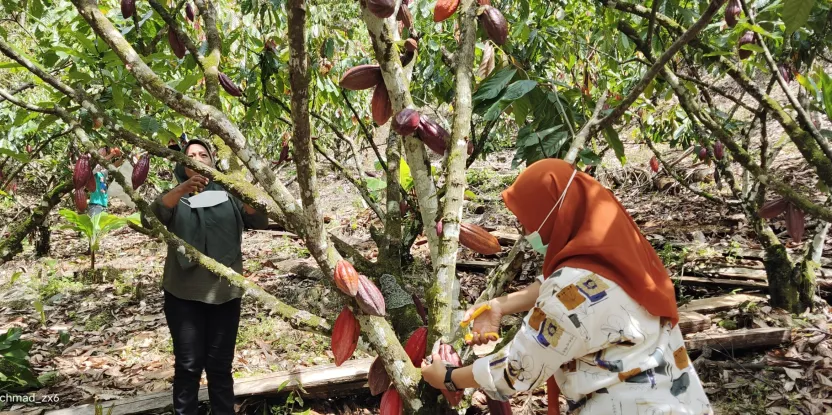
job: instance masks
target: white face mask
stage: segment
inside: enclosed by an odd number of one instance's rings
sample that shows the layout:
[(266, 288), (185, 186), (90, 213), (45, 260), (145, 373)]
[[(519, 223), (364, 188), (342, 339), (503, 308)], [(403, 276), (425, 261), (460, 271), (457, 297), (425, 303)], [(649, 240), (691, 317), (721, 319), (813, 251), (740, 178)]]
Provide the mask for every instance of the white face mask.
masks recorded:
[(226, 192), (214, 190), (215, 191), (205, 191), (187, 199), (182, 199), (183, 202), (191, 208), (202, 208), (216, 206), (229, 200)]
[(542, 236), (538, 233), (555, 210), (559, 209), (574, 178), (578, 170), (574, 170), (566, 186), (559, 199), (536, 231), (530, 234), (525, 236), (526, 240), (530, 243), (531, 247), (540, 254), (545, 255), (548, 248), (548, 244), (544, 245), (542, 241)]

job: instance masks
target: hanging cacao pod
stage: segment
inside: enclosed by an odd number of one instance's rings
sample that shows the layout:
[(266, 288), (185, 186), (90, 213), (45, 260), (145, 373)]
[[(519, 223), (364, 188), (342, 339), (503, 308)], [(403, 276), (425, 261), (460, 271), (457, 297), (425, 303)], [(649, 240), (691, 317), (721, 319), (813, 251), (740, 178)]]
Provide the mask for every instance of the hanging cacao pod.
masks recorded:
[(168, 39), (171, 49), (177, 57), (177, 58), (182, 59), (185, 55), (187, 51), (185, 46), (178, 37), (173, 29), (174, 28), (168, 28)]
[(700, 148), (698, 155), (700, 161), (704, 161), (706, 160), (708, 156), (708, 152), (707, 148), (703, 146), (703, 147)]
[(74, 200), (76, 208), (79, 213), (85, 213), (88, 205), (87, 196), (84, 188), (83, 187), (74, 190)]
[(399, 203), (400, 215), (404, 216), (407, 212), (409, 208), (408, 204), (406, 200), (401, 200)]
[(438, 221), (436, 224), (436, 232), (437, 236), (442, 237), (443, 235), (443, 223), (442, 221)]
[(279, 157), (278, 164), (279, 165), (285, 162), (289, 159), (289, 145), (288, 141), (284, 141), (283, 146), (282, 144), (281, 152)]
[(417, 137), (431, 150), (440, 155), (444, 155), (446, 150), (446, 141), (450, 134), (441, 126), (437, 123), (424, 116), (421, 116), (419, 126), (416, 132)]
[(479, 19), (489, 38), (498, 45), (502, 45), (506, 42), (508, 34), (508, 27), (506, 19), (498, 9), (489, 5), (485, 5), (483, 12), (479, 15)]
[(342, 259), (337, 262), (334, 274), (334, 280), (337, 287), (343, 292), (351, 297), (355, 297), (359, 288), (359, 275), (351, 263)]
[(437, 0), (434, 10), (434, 22), (441, 22), (449, 18), (455, 13), (459, 6), (461, 0)]
[(461, 223), (460, 227), (459, 242), (464, 246), (483, 255), (494, 255), (500, 252), (501, 248), (499, 242), (496, 237), (481, 227), (470, 223)]
[(121, 0), (121, 10), (122, 14), (125, 19), (132, 17), (136, 10), (135, 0)]
[(336, 366), (340, 366), (352, 356), (356, 348), (360, 332), (360, 324), (350, 309), (345, 306), (337, 317), (333, 327), (333, 332), (331, 340), (331, 347), (335, 360)]
[(383, 82), (382, 72), (379, 65), (359, 65), (348, 70), (343, 76), (339, 83), (339, 86), (345, 89), (352, 90), (362, 90), (371, 88)]
[(141, 186), (146, 180), (148, 176), (150, 164), (150, 158), (149, 154), (144, 154), (138, 161), (134, 167), (132, 175), (132, 185), (134, 190)]
[(417, 50), (418, 46), (418, 41), (413, 38), (409, 38), (405, 41), (404, 46), (405, 50), (408, 51), (414, 52)]
[(414, 293), (412, 295), (412, 299), (416, 308), (417, 312), (422, 319), (424, 325), (428, 324), (427, 312), (420, 298)]
[(408, 28), (412, 28), (413, 24), (413, 20), (412, 15), (409, 9), (406, 5), (402, 4), (399, 9), (397, 13), (397, 20), (402, 22), (404, 26)]
[(468, 140), (470, 141), (467, 141), (467, 154), (469, 157), (472, 153), (473, 154), (474, 149), (474, 145), (472, 141)]
[(739, 17), (742, 11), (742, 7), (739, 0), (729, 0), (728, 4), (725, 10), (725, 21), (728, 26), (732, 28), (737, 24)]
[(384, 392), (391, 386), (391, 380), (383, 364), (381, 357), (379, 356), (372, 363), (368, 372), (368, 386), (372, 395), (375, 396)]
[(80, 189), (84, 188), (86, 184), (89, 180), (92, 175), (92, 168), (90, 162), (90, 157), (88, 154), (84, 154), (76, 162), (73, 174), (73, 179), (74, 189)]
[(371, 102), (371, 110), (374, 121), (380, 126), (385, 124), (392, 116), (392, 102), (390, 101), (389, 94), (384, 82), (380, 82), (376, 87)]
[(413, 365), (418, 367), (421, 365), (421, 361), (424, 359), (427, 348), (427, 336), (428, 332), (427, 327), (419, 327), (411, 334), (403, 348), (410, 359)]
[[(444, 343), (440, 345), (438, 353), (443, 361), (455, 366), (456, 367), (461, 367), (462, 363), (461, 358), (455, 350), (452, 345)], [(455, 392), (451, 392), (447, 390), (440, 390), (448, 402), (450, 406), (455, 407), (461, 402), (464, 392), (461, 390)]]
[(379, 18), (385, 19), (393, 15), (395, 11), (396, 4), (396, 0), (366, 0), (367, 9), (374, 15)]
[(784, 80), (786, 83), (790, 83), (794, 80), (793, 72), (790, 65), (789, 64), (781, 63), (782, 64), (778, 64), (778, 70), (781, 76)]
[(721, 141), (716, 141), (714, 144), (713, 152), (714, 150), (714, 156), (716, 160), (722, 160), (724, 156), (724, 146)]
[(787, 209), (788, 203), (784, 198), (781, 197), (774, 200), (764, 203), (757, 213), (760, 218), (769, 220), (774, 218), (781, 214)]
[(218, 75), (219, 83), (228, 94), (233, 96), (238, 97), (242, 96), (242, 92), (240, 88), (224, 73), (220, 72)]
[(391, 386), (382, 396), (380, 407), (380, 415), (401, 415), (403, 412), (403, 403), (399, 394), (395, 388)]
[(738, 42), (738, 55), (740, 59), (744, 60), (750, 57), (754, 53), (750, 50), (742, 49), (742, 45), (752, 44), (756, 43), (756, 39), (755, 35), (753, 31), (746, 31), (740, 38)]
[(359, 279), (358, 290), (355, 298), (361, 310), (370, 315), (381, 317), (385, 316), (386, 312), (386, 307), (384, 298), (381, 292), (372, 281), (370, 281), (365, 275), (359, 275)]
[(93, 121), (93, 129), (97, 130), (101, 128), (103, 124), (103, 122), (101, 118), (96, 117)]
[(415, 109), (405, 108), (395, 115), (392, 123), (392, 127), (395, 132), (403, 137), (409, 136), (415, 132), (419, 126), (420, 122), (420, 114)]
[(478, 4), (481, 6), (486, 5), (491, 5), (491, 4), (490, 0), (478, 0)]
[(194, 9), (191, 3), (187, 2), (185, 8), (186, 16), (187, 20), (193, 22), (195, 19), (195, 14)]
[(653, 172), (658, 172), (659, 170), (659, 163), (655, 155), (650, 160), (649, 165), (650, 163), (650, 167)]
[(795, 207), (792, 203), (788, 203), (788, 207), (786, 211), (786, 224), (787, 232), (794, 242), (801, 242), (805, 229), (805, 215), (799, 208)]
[(505, 401), (501, 401), (495, 400), (489, 397), (486, 397), (487, 406), (491, 415), (512, 415), (512, 410), (510, 402)]
[(95, 191), (96, 189), (96, 184), (94, 175), (91, 175), (90, 178), (85, 186), (86, 190), (91, 193)]

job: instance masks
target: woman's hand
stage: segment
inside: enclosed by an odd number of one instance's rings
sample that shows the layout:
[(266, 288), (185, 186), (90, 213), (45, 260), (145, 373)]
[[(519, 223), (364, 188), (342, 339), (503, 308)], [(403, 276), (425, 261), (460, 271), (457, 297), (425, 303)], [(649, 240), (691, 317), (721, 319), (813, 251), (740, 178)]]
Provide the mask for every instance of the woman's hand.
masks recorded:
[(428, 364), (427, 361), (423, 360), (421, 366), (421, 373), (424, 381), (433, 387), (439, 390), (447, 390), (444, 384), (444, 380), (447, 369), (438, 353), (434, 353), (432, 356), (432, 363)]
[(179, 202), (182, 196), (193, 193), (202, 191), (208, 183), (208, 179), (202, 175), (195, 174), (187, 180), (176, 187), (164, 195), (161, 200), (163, 205), (170, 209), (174, 208)]
[(491, 341), (497, 340), (497, 336), (500, 330), (500, 323), (503, 315), (501, 305), (496, 301), (491, 301), (487, 303), (477, 304), (468, 309), (463, 317), (463, 321), (470, 321), (474, 315), (475, 311), (486, 304), (490, 305), (490, 309), (486, 310), (474, 318), (472, 329), (472, 338), (465, 342), (470, 345), (480, 345), (485, 344)]

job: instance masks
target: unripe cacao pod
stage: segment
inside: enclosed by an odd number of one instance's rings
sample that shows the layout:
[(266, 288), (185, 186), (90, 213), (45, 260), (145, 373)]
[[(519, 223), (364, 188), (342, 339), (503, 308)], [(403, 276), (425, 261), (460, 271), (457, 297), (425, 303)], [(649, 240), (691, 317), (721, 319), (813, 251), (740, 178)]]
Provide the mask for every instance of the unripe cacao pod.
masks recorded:
[(379, 65), (371, 65), (360, 65), (352, 68), (347, 71), (339, 82), (340, 87), (350, 90), (362, 90), (371, 88), (383, 82), (382, 72)]
[(86, 192), (83, 187), (74, 190), (74, 200), (78, 213), (85, 213), (88, 205)]
[(378, 125), (384, 125), (392, 116), (393, 109), (386, 86), (382, 81), (376, 87), (371, 102), (371, 107), (373, 119)]
[(88, 192), (94, 192), (96, 189), (96, 184), (95, 180), (94, 175), (91, 175), (85, 187)]
[(357, 302), (362, 311), (370, 315), (381, 317), (385, 316), (386, 312), (386, 307), (384, 298), (381, 292), (372, 281), (370, 281), (365, 275), (359, 275), (359, 282), (356, 297)]
[(132, 175), (132, 181), (133, 189), (135, 190), (143, 184), (146, 180), (149, 172), (150, 162), (150, 158), (149, 154), (144, 154), (138, 161), (134, 167)]
[(73, 179), (74, 189), (83, 189), (89, 180), (92, 175), (92, 170), (90, 162), (90, 156), (87, 154), (83, 154), (78, 160), (75, 165), (73, 175)]
[(804, 234), (805, 226), (805, 215), (799, 208), (795, 207), (792, 203), (788, 203), (788, 207), (786, 211), (786, 224), (787, 232), (794, 242), (800, 242)]
[[(457, 367), (461, 367), (462, 363), (461, 358), (455, 350), (452, 345), (444, 343), (440, 345), (438, 353), (443, 361), (451, 364)], [(464, 393), (464, 391), (460, 390), (456, 392), (451, 392), (447, 390), (441, 390), (442, 393), (450, 405), (450, 406), (455, 407), (460, 403)]]
[(228, 94), (233, 96), (238, 97), (242, 96), (242, 92), (240, 88), (224, 73), (220, 72), (218, 75), (219, 81), (220, 84), (223, 88)]
[(650, 160), (649, 165), (650, 163), (650, 167), (653, 172), (658, 172), (659, 170), (659, 163), (656, 157), (654, 155)]
[(459, 6), (460, 0), (437, 0), (434, 10), (434, 22), (441, 22), (449, 18), (455, 13)]
[(421, 361), (424, 359), (427, 348), (427, 336), (428, 332), (427, 327), (419, 327), (411, 334), (403, 348), (410, 359), (413, 365), (418, 367), (421, 365)]
[(173, 29), (174, 28), (168, 28), (168, 38), (169, 44), (172, 50), (176, 56), (180, 59), (184, 57), (187, 51), (185, 46), (178, 37)]
[(743, 45), (756, 43), (756, 39), (755, 35), (753, 31), (746, 31), (740, 38), (738, 44), (739, 49), (738, 50), (738, 55), (740, 59), (744, 60), (750, 57), (754, 53), (750, 50), (742, 49)]
[(340, 366), (352, 356), (356, 348), (360, 332), (360, 324), (350, 309), (345, 306), (337, 317), (333, 327), (333, 332), (331, 340), (331, 347), (335, 360), (336, 366)]
[(728, 4), (725, 10), (725, 21), (728, 26), (732, 28), (737, 24), (739, 17), (742, 11), (742, 8), (739, 0), (729, 0)]
[(374, 15), (379, 18), (385, 19), (393, 15), (395, 11), (396, 4), (396, 0), (366, 0), (367, 9)]
[(446, 130), (437, 123), (424, 116), (421, 116), (419, 126), (416, 133), (418, 138), (431, 150), (440, 155), (444, 155), (446, 150), (446, 140), (450, 135)]
[(505, 401), (501, 401), (495, 400), (489, 397), (486, 397), (487, 406), (491, 415), (511, 415), (512, 411), (510, 402)]
[(191, 3), (187, 2), (185, 7), (186, 17), (189, 21), (193, 22), (195, 18), (195, 14), (194, 9)]
[(395, 388), (391, 386), (383, 395), (381, 400), (380, 407), (380, 415), (401, 415), (403, 412), (403, 403), (399, 394)]
[(412, 28), (413, 24), (413, 20), (412, 15), (408, 7), (402, 4), (399, 9), (397, 15), (397, 20), (401, 21), (406, 28)]
[(708, 152), (706, 146), (705, 148), (704, 146), (700, 148), (698, 155), (700, 161), (704, 161), (706, 160), (708, 156)]
[(724, 146), (721, 141), (716, 141), (714, 145), (713, 152), (714, 150), (714, 156), (716, 160), (722, 160), (724, 156)]
[(375, 396), (384, 392), (391, 386), (391, 380), (384, 366), (384, 365), (380, 355), (372, 363), (368, 372), (368, 386), (372, 395)]
[(461, 223), (460, 227), (459, 242), (464, 246), (483, 255), (495, 255), (501, 251), (501, 247), (497, 238), (481, 227), (470, 223)]
[(436, 224), (436, 232), (437, 236), (442, 237), (443, 235), (443, 223), (442, 221), (438, 221)]
[(479, 15), (479, 19), (485, 30), (489, 38), (498, 45), (502, 45), (506, 42), (508, 34), (508, 26), (505, 18), (499, 10), (489, 5), (485, 5), (483, 12)]
[(130, 18), (135, 13), (136, 9), (135, 0), (121, 0), (121, 11), (124, 18)]
[(359, 275), (351, 263), (345, 260), (339, 260), (336, 265), (334, 276), (334, 280), (337, 287), (343, 292), (351, 297), (355, 297), (359, 288)]
[(392, 127), (395, 132), (403, 137), (409, 136), (415, 132), (419, 126), (420, 122), (420, 114), (416, 110), (409, 108), (404, 108), (396, 114), (392, 123)]
[(779, 215), (785, 211), (788, 205), (788, 203), (783, 197), (764, 203), (762, 207), (758, 210), (758, 216), (761, 218), (770, 220)]

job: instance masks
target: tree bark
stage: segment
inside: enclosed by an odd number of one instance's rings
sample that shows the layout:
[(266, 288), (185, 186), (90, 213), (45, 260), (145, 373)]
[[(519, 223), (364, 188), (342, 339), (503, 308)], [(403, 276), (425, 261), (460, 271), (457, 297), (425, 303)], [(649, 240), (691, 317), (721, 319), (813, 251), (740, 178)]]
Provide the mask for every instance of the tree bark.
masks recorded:
[(37, 227), (41, 225), (47, 218), (50, 212), (61, 200), (65, 194), (70, 193), (73, 188), (72, 181), (61, 182), (44, 195), (39, 205), (33, 209), (32, 213), (24, 220), (12, 228), (9, 232), (9, 236), (4, 238), (0, 242), (0, 265), (10, 260), (17, 254), (22, 251), (22, 242), (25, 237)]

